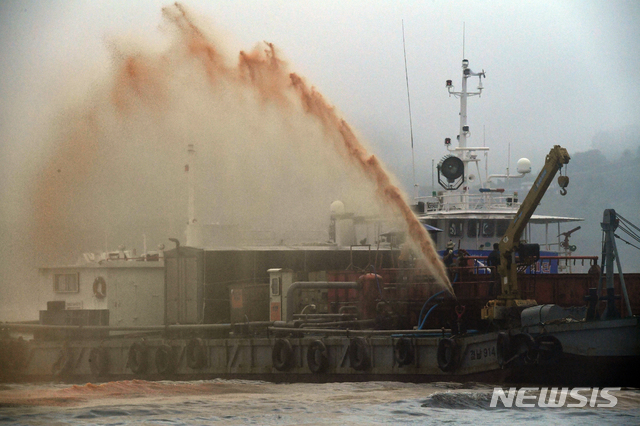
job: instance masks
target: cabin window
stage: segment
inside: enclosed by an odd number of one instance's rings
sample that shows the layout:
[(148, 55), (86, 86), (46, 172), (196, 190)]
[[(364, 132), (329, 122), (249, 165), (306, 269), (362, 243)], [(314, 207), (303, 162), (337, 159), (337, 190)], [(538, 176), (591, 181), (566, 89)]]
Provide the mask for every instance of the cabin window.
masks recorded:
[(280, 278), (278, 277), (274, 277), (272, 278), (271, 279), (271, 295), (276, 296), (280, 295)]
[(482, 222), (482, 229), (481, 227), (482, 232), (481, 233), (482, 237), (489, 237), (489, 238), (494, 236), (495, 225), (493, 220), (487, 220)]
[(497, 220), (496, 233), (497, 237), (502, 237), (506, 232), (509, 226), (510, 222), (510, 220)]
[(448, 231), (448, 235), (451, 237), (462, 236), (463, 234), (463, 222), (460, 220), (451, 220), (449, 224)]
[(72, 273), (70, 274), (54, 274), (54, 292), (59, 293), (75, 293), (79, 292), (79, 273)]
[(471, 238), (475, 238), (477, 236), (478, 230), (479, 221), (477, 220), (469, 220), (468, 223), (467, 236)]

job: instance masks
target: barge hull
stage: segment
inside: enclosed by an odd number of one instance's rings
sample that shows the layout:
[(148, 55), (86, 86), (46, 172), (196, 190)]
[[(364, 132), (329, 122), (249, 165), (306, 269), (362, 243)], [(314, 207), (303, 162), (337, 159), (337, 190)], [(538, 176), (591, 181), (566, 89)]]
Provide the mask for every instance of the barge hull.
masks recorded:
[[(496, 356), (496, 333), (459, 337), (371, 336), (332, 336), (310, 335), (302, 337), (257, 337), (217, 339), (204, 339), (122, 338), (98, 341), (64, 341), (13, 340), (3, 355), (2, 382), (32, 382), (58, 380), (64, 382), (97, 382), (138, 379), (149, 380), (199, 380), (216, 378), (262, 380), (273, 382), (337, 382), (374, 380), (410, 382), (455, 381), (477, 381), (500, 382), (505, 374), (498, 364)], [(438, 353), (446, 346), (447, 353)]]

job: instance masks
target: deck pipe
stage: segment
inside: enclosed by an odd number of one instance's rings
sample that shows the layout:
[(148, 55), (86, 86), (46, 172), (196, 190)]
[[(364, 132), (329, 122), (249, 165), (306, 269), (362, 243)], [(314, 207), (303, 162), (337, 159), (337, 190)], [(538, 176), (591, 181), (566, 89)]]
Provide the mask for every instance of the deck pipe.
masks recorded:
[(432, 333), (436, 333), (440, 334), (451, 333), (451, 329), (437, 329), (415, 330), (366, 330), (334, 329), (312, 328), (303, 328), (281, 327), (276, 326), (272, 327), (268, 327), (268, 331), (275, 332), (308, 333), (316, 334), (356, 336), (357, 335), (363, 336), (372, 335), (379, 335), (386, 337), (393, 335), (420, 335)]
[[(33, 324), (11, 323), (2, 323), (0, 328), (5, 328), (16, 331), (27, 332), (37, 330), (76, 330), (99, 331), (160, 331), (169, 330), (173, 331), (180, 330), (230, 330), (233, 324), (186, 324), (170, 325), (166, 326), (162, 325), (138, 326), (110, 326), (80, 325), (49, 325)], [(261, 327), (273, 326), (275, 322), (267, 321), (258, 321), (254, 322), (250, 322), (236, 323), (238, 324)]]
[(294, 303), (293, 292), (303, 289), (359, 289), (360, 285), (356, 282), (329, 282), (325, 281), (323, 282), (294, 282), (289, 288), (287, 292), (287, 298), (286, 305), (287, 309), (286, 314), (286, 322), (288, 323), (293, 320)]

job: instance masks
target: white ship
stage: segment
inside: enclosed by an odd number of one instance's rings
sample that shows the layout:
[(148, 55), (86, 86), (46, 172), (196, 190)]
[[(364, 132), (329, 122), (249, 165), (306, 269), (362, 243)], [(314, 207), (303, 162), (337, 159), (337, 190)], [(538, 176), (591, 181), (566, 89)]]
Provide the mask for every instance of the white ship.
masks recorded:
[[(475, 146), (469, 143), (471, 134), (468, 122), (467, 107), (468, 98), (481, 95), (483, 89), (482, 78), (486, 76), (484, 71), (477, 73), (470, 69), (468, 60), (462, 59), (462, 89), (456, 92), (451, 79), (446, 81), (448, 93), (460, 100), (460, 120), (459, 131), (455, 145), (449, 137), (444, 140), (447, 153), (437, 165), (437, 182), (444, 190), (433, 192), (431, 196), (416, 197), (416, 212), (422, 223), (444, 230), (440, 235), (432, 234), (438, 250), (444, 250), (448, 242), (454, 242), (456, 249), (464, 249), (470, 256), (486, 256), (508, 227), (526, 194), (526, 189), (519, 198), (519, 192), (495, 185), (500, 182), (512, 183), (531, 172), (531, 162), (524, 157), (517, 162), (517, 174), (511, 174), (508, 166), (505, 174), (488, 174), (487, 162), (489, 148), (485, 146)], [(559, 272), (566, 266), (553, 257), (570, 255), (575, 248), (568, 243), (568, 238), (574, 229), (568, 232), (561, 232), (561, 224), (582, 221), (582, 218), (538, 215), (533, 214), (523, 237), (527, 241), (539, 243), (543, 260), (535, 269), (539, 272)], [(469, 92), (468, 87), (470, 77), (478, 77), (479, 84), (476, 92)], [(533, 229), (535, 236), (544, 235), (544, 241), (532, 241), (532, 226), (544, 227), (544, 231)]]

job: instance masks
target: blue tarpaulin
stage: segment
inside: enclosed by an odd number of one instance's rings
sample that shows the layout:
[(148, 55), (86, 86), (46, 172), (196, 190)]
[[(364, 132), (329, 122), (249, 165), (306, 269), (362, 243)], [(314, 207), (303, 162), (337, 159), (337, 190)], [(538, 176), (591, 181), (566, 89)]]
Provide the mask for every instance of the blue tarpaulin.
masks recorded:
[(427, 224), (423, 224), (427, 231), (432, 232), (442, 232), (442, 230), (440, 229)]

